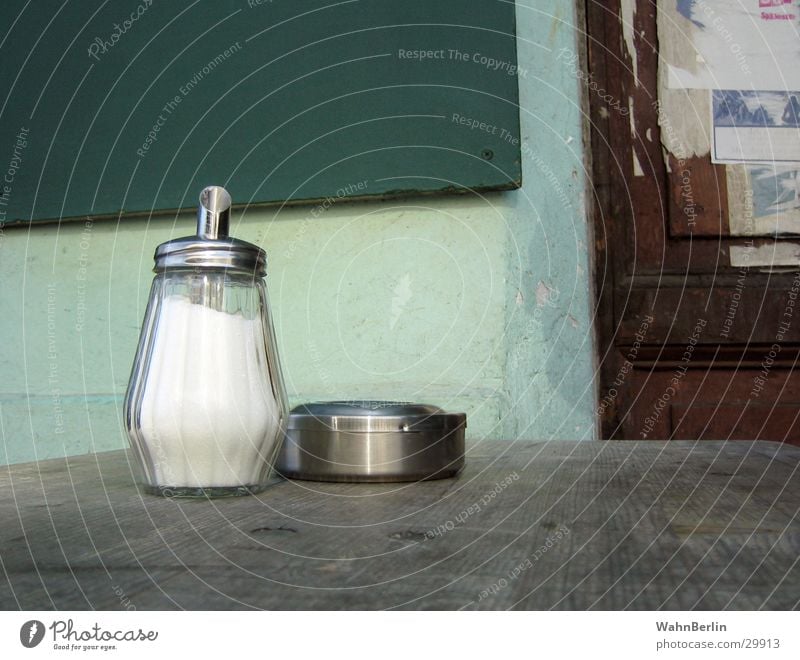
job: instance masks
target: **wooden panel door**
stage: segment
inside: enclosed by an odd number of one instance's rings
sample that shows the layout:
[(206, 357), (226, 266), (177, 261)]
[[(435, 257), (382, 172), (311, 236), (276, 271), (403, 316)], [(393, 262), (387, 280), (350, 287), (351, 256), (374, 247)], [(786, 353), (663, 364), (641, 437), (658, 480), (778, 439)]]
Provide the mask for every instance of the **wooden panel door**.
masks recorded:
[[(598, 410), (605, 439), (764, 439), (800, 444), (800, 375), (797, 364), (800, 341), (800, 274), (797, 269), (731, 265), (731, 249), (777, 245), (783, 238), (731, 236), (725, 166), (713, 166), (708, 156), (678, 158), (662, 146), (666, 126), (658, 100), (659, 51), (656, 1), (638, 0), (631, 27), (623, 34), (620, 0), (587, 0), (588, 75), (583, 76), (589, 98), (595, 198), (595, 267), (601, 382)], [(625, 44), (633, 42), (635, 59)]]

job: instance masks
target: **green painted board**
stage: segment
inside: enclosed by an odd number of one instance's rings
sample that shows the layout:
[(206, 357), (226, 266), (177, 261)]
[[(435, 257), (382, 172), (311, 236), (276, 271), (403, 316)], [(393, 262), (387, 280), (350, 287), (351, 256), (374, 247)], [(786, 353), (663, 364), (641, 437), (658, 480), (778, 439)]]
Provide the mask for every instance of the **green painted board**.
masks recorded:
[(5, 20), (0, 39), (0, 224), (151, 213), (194, 207), (199, 189), (212, 183), (227, 186), (238, 204), (272, 204), (354, 197), (508, 189), (520, 186), (519, 110), (516, 55), (514, 3), (494, 0), (352, 0), (343, 2), (302, 0), (218, 0), (214, 2), (170, 2), (159, 0), (48, 3), (4, 2)]

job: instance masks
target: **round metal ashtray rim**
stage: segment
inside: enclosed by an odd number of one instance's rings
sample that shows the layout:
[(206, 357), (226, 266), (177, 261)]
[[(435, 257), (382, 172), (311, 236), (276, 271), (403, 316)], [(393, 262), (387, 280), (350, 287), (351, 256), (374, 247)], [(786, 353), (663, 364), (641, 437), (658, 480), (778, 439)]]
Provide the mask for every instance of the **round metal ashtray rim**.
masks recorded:
[(447, 431), (466, 425), (466, 413), (437, 413), (430, 415), (394, 415), (380, 416), (358, 415), (317, 415), (302, 413), (291, 413), (288, 422), (288, 430), (321, 431), (325, 432), (372, 433), (378, 432), (402, 434), (412, 432)]

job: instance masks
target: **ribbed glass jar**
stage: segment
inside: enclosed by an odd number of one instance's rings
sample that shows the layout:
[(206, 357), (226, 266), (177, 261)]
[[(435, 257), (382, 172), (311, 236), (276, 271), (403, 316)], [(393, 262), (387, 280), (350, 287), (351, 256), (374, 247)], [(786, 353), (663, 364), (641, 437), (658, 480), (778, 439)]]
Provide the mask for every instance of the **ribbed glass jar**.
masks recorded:
[(242, 495), (262, 490), (273, 478), (273, 466), (286, 430), (288, 408), (265, 284), (263, 251), (255, 246), (249, 262), (244, 241), (234, 241), (238, 253), (235, 259), (224, 259), (227, 237), (223, 237), (181, 239), (158, 247), (155, 274), (124, 405), (124, 416), (130, 442), (139, 463), (142, 483), (147, 492), (168, 496), (199, 497)]

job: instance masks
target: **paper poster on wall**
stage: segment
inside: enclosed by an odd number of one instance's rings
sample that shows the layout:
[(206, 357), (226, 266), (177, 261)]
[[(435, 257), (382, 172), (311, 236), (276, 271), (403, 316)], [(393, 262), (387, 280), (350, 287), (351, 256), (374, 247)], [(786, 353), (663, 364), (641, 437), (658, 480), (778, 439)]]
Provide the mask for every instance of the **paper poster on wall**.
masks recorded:
[(659, 38), (674, 40), (676, 48), (668, 49), (676, 55), (667, 62), (669, 88), (733, 89), (800, 89), (800, 0), (675, 0), (658, 4), (660, 12), (666, 13), (660, 23)]
[(725, 90), (713, 90), (712, 94), (712, 162), (717, 163), (779, 163), (800, 165), (800, 92)]
[(800, 234), (800, 169), (796, 166), (762, 165), (743, 165), (730, 166), (726, 167), (730, 233), (733, 236), (780, 236)]

